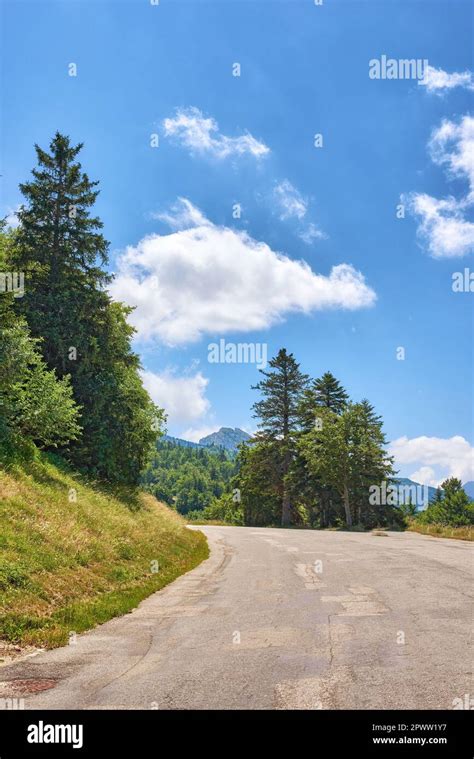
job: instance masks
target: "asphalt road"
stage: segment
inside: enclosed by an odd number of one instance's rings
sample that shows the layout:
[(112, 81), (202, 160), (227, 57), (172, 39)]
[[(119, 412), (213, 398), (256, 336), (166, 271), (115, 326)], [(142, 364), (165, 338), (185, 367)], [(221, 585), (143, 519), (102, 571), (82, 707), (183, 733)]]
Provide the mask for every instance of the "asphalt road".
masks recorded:
[(278, 709), (453, 708), (454, 700), (472, 694), (470, 634), (472, 615), (472, 547), (466, 542), (426, 537), (412, 533), (385, 535), (209, 526), (201, 528), (211, 542), (211, 558), (141, 604), (136, 610), (77, 637), (77, 643), (16, 662), (0, 670), (0, 696), (24, 697), (25, 708), (126, 709)]

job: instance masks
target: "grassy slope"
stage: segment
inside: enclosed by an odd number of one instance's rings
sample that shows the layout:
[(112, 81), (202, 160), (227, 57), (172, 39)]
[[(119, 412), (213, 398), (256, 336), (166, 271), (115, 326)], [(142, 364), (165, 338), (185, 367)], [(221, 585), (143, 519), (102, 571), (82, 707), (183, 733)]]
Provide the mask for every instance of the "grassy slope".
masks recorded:
[[(40, 455), (35, 462), (13, 466), (8, 471), (0, 470), (0, 637), (14, 643), (52, 647), (66, 643), (71, 631), (80, 632), (134, 608), (141, 600), (197, 565), (208, 556), (207, 543), (202, 533), (186, 529), (184, 520), (149, 495), (125, 488), (114, 492), (89, 483), (58, 461)], [(72, 487), (77, 491), (77, 502), (70, 501)]]

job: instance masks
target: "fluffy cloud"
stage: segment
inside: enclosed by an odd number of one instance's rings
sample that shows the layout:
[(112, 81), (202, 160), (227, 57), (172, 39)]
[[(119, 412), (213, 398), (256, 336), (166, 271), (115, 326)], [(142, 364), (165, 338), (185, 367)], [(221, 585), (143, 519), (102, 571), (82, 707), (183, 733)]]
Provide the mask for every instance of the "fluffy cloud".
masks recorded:
[(466, 180), (469, 186), (467, 195), (458, 199), (452, 196), (444, 199), (438, 199), (424, 193), (411, 193), (401, 197), (409, 211), (419, 219), (418, 234), (433, 257), (437, 258), (463, 256), (474, 250), (474, 225), (466, 218), (466, 214), (474, 203), (474, 118), (465, 115), (458, 123), (446, 120), (432, 133), (428, 146), (433, 162), (445, 168), (450, 178), (458, 178)]
[(191, 427), (183, 431), (180, 435), (182, 439), (197, 443), (199, 442), (199, 440), (219, 430), (220, 426), (215, 425), (213, 426), (202, 426), (198, 428)]
[(154, 402), (165, 410), (168, 416), (168, 424), (189, 424), (203, 417), (210, 410), (210, 404), (205, 394), (209, 380), (199, 372), (191, 376), (176, 376), (171, 370), (160, 374), (149, 371), (142, 371), (141, 376), (145, 387)]
[(219, 335), (265, 329), (281, 321), (292, 312), (311, 313), (317, 310), (339, 308), (353, 310), (373, 305), (376, 299), (375, 293), (366, 283), (363, 275), (348, 264), (334, 265), (328, 276), (314, 273), (305, 261), (295, 261), (281, 253), (273, 251), (266, 243), (256, 241), (245, 232), (215, 225), (207, 220), (187, 201), (183, 206), (185, 215), (198, 221), (197, 225), (165, 235), (156, 234), (145, 237), (135, 246), (128, 247), (118, 260), (118, 273), (111, 287), (112, 296), (135, 307), (131, 320), (142, 339), (158, 338), (171, 346), (196, 341), (206, 334)]
[(428, 486), (437, 487), (440, 482), (439, 477), (436, 476), (435, 470), (432, 467), (424, 466), (419, 469), (420, 470), (415, 471), (410, 474), (410, 478), (415, 482)]
[(437, 485), (448, 476), (455, 476), (466, 482), (474, 479), (474, 449), (463, 436), (454, 436), (450, 438), (442, 438), (422, 436), (410, 439), (405, 436), (393, 441), (389, 448), (390, 454), (395, 457), (395, 465), (414, 464), (420, 468), (411, 474), (410, 478), (423, 484)]
[(177, 109), (176, 114), (173, 118), (167, 118), (162, 122), (165, 135), (173, 138), (186, 147), (193, 153), (208, 154), (220, 159), (248, 154), (256, 158), (260, 158), (268, 154), (271, 149), (248, 133), (235, 137), (231, 137), (221, 134), (217, 122), (212, 117), (206, 118), (198, 108), (194, 107), (183, 109)]
[(293, 185), (286, 179), (275, 185), (273, 193), (273, 198), (279, 213), (281, 220), (286, 220), (292, 218), (302, 219), (305, 215), (307, 211), (307, 201)]
[(452, 197), (440, 200), (424, 193), (413, 193), (404, 197), (409, 210), (420, 219), (418, 234), (433, 257), (439, 258), (460, 257), (474, 250), (474, 224), (466, 220), (464, 216), (466, 205)]
[(419, 85), (425, 86), (428, 92), (434, 92), (440, 94), (457, 87), (461, 87), (470, 90), (474, 90), (474, 83), (472, 74), (469, 70), (461, 73), (454, 72), (450, 74), (441, 69), (437, 69), (429, 65), (425, 69), (423, 80), (418, 81)]

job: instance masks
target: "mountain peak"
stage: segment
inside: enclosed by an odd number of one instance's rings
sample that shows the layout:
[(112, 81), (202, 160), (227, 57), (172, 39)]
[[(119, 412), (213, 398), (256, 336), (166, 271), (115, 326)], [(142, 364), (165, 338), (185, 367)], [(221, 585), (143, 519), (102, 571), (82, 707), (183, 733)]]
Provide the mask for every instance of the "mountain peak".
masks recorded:
[(204, 437), (199, 440), (199, 444), (205, 446), (215, 446), (224, 448), (231, 451), (236, 451), (239, 444), (250, 439), (251, 436), (247, 433), (239, 428), (221, 427), (218, 431)]

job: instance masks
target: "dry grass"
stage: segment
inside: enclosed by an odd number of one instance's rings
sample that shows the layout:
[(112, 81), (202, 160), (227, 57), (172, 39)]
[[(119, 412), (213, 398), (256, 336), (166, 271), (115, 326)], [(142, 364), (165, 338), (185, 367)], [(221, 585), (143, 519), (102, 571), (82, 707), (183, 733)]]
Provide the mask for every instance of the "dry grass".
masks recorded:
[(474, 526), (457, 527), (453, 527), (435, 524), (421, 524), (416, 522), (412, 522), (407, 529), (418, 533), (435, 537), (439, 537), (470, 541), (474, 540)]
[(66, 643), (71, 632), (80, 632), (135, 607), (144, 598), (195, 566), (208, 556), (207, 542), (201, 532), (188, 530), (183, 519), (149, 495), (133, 489), (122, 488), (118, 491), (88, 483), (62, 465), (58, 466), (42, 455), (35, 462), (11, 467), (8, 472), (0, 469), (0, 509), (2, 526), (0, 541), (0, 637), (12, 643), (52, 647)]

